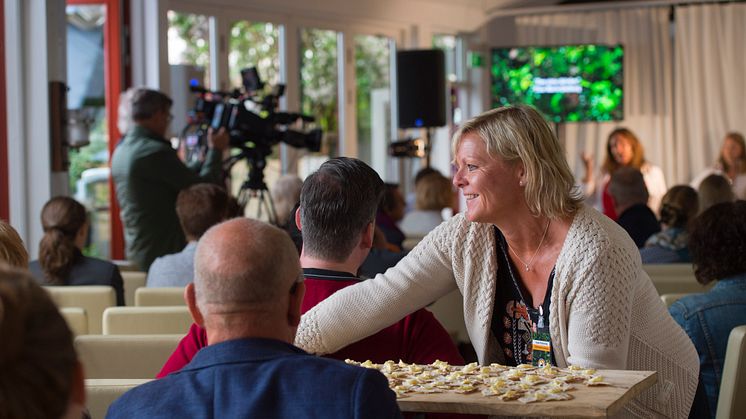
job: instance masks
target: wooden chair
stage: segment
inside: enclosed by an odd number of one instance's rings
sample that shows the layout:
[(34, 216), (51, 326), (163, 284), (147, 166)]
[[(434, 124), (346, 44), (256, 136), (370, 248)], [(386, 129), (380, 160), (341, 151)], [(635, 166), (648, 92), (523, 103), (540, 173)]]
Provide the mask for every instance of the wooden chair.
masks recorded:
[(184, 287), (155, 287), (151, 288), (143, 287), (136, 290), (135, 295), (135, 306), (139, 307), (152, 306), (185, 306), (184, 295)]
[(125, 303), (126, 306), (131, 306), (135, 305), (135, 296), (136, 290), (146, 285), (146, 279), (147, 273), (140, 271), (122, 271), (121, 273), (123, 280)]
[(103, 334), (108, 335), (137, 334), (185, 334), (192, 323), (192, 318), (186, 306), (175, 307), (111, 307), (104, 311), (103, 318)]
[(723, 374), (721, 382), (716, 413), (716, 419), (746, 418), (746, 324), (733, 329), (729, 335), (725, 359), (723, 367)]
[(116, 306), (115, 290), (110, 286), (43, 286), (57, 306), (61, 308), (66, 307), (76, 307), (84, 309), (86, 313), (88, 321), (88, 333), (93, 334), (102, 334), (102, 315), (105, 309)]
[(79, 307), (64, 307), (59, 309), (62, 315), (72, 332), (74, 336), (84, 335), (88, 334), (88, 321), (86, 313), (84, 309)]
[(125, 378), (129, 379), (138, 378), (154, 378), (161, 369), (182, 338), (184, 334), (171, 334), (169, 335), (85, 335), (76, 337), (74, 343), (80, 360), (83, 365), (86, 378), (118, 378)]
[(149, 379), (86, 379), (85, 382), (87, 397), (86, 402), (86, 406), (92, 419), (104, 419), (110, 405), (127, 391), (137, 386), (152, 381)]

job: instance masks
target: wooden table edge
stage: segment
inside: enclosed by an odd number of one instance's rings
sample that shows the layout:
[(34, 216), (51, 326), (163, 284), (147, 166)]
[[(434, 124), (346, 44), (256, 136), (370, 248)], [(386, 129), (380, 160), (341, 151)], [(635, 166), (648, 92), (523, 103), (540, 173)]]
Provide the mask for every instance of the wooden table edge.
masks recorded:
[(657, 371), (639, 371), (644, 373), (648, 373), (648, 376), (644, 379), (636, 383), (626, 392), (622, 398), (616, 400), (607, 410), (607, 417), (613, 416), (620, 411), (623, 407), (627, 403), (645, 390), (652, 387), (657, 381)]

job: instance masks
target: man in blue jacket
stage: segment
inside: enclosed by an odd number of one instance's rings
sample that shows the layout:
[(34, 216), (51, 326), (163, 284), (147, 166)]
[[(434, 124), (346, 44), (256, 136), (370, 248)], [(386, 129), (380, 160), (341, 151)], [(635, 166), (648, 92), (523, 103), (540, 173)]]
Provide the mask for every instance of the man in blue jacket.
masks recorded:
[(107, 418), (156, 417), (252, 417), (309, 418), (343, 417), (350, 418), (401, 418), (394, 393), (389, 389), (386, 378), (377, 371), (347, 365), (339, 361), (315, 357), (292, 345), (301, 315), (301, 308), (305, 287), (297, 253), (290, 239), (284, 231), (259, 221), (247, 219), (233, 219), (211, 228), (200, 238), (195, 257), (195, 282), (188, 286), (185, 293), (189, 309), (196, 323), (206, 329), (209, 345), (199, 351), (189, 364), (180, 371), (128, 391), (110, 407)]

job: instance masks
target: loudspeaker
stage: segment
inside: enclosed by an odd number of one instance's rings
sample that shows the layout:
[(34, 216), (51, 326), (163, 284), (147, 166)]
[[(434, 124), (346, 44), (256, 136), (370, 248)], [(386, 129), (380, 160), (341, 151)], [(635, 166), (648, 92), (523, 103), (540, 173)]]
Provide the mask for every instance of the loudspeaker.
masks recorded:
[(445, 56), (443, 51), (438, 49), (430, 50), (409, 50), (397, 52), (397, 96), (399, 128), (423, 127), (438, 127), (446, 125), (446, 94), (445, 71)]

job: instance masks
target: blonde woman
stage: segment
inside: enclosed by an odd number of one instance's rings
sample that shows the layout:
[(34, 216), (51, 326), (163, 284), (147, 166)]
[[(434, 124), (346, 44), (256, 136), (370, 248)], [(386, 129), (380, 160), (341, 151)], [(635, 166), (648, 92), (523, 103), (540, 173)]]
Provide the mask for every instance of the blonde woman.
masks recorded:
[[(698, 357), (691, 342), (666, 311), (641, 264), (637, 247), (615, 222), (583, 204), (560, 144), (546, 120), (534, 109), (522, 105), (491, 110), (464, 123), (454, 135), (452, 143), (457, 170), (452, 181), (466, 197), (466, 212), (440, 225), (394, 267), (372, 279), (339, 291), (304, 315), (295, 342), (310, 353), (329, 353), (371, 334), (456, 289), (463, 294), (465, 327), (481, 364), (551, 363), (561, 367), (575, 364), (593, 368), (659, 371), (657, 384), (626, 405), (626, 414), (638, 417), (687, 417), (697, 385)], [(540, 333), (552, 343), (550, 351), (532, 350), (533, 333)]]

